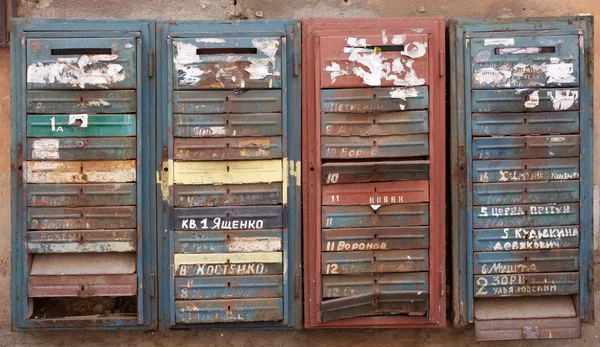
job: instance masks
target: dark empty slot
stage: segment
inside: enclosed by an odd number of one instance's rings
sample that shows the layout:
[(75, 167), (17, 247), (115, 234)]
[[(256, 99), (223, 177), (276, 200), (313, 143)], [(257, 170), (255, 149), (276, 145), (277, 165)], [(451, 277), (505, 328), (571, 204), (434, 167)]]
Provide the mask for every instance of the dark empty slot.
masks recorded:
[(549, 47), (521, 47), (499, 48), (495, 48), (495, 53), (500, 55), (519, 54), (552, 54), (556, 53), (556, 48), (553, 46)]
[(30, 319), (55, 319), (68, 317), (74, 319), (84, 316), (96, 316), (99, 318), (122, 318), (126, 316), (133, 318), (137, 316), (137, 296), (130, 297), (99, 297), (81, 298), (75, 297), (53, 298), (33, 298), (33, 313)]
[(404, 45), (383, 45), (379, 46), (367, 46), (364, 48), (369, 49), (370, 49), (382, 51), (404, 51)]
[(195, 51), (197, 55), (208, 55), (229, 54), (257, 54), (257, 48), (244, 48), (228, 47), (225, 48), (199, 48)]
[(112, 48), (73, 48), (71, 49), (51, 49), (51, 55), (112, 55)]

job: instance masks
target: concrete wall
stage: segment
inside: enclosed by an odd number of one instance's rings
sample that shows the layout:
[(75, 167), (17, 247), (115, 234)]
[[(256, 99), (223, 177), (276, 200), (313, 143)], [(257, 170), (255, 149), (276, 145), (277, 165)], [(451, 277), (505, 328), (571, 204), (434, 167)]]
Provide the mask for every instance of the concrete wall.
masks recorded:
[[(236, 6), (232, 0), (96, 0), (84, 1), (62, 0), (19, 0), (18, 13), (20, 17), (67, 18), (133, 18), (187, 20), (247, 18), (260, 19), (319, 17), (395, 17), (412, 16), (475, 17), (528, 17), (572, 15), (587, 13), (600, 17), (600, 0), (345, 0), (308, 0), (300, 1), (278, 0), (239, 0)], [(0, 139), (0, 346), (22, 344), (67, 345), (88, 343), (122, 345), (160, 345), (170, 346), (186, 344), (191, 341), (206, 345), (279, 345), (298, 346), (306, 344), (336, 346), (344, 345), (369, 346), (380, 344), (441, 346), (451, 343), (461, 345), (473, 343), (472, 331), (449, 331), (441, 332), (412, 330), (408, 331), (318, 332), (282, 332), (254, 333), (236, 332), (157, 333), (151, 335), (124, 332), (112, 334), (100, 333), (79, 334), (51, 333), (35, 333), (21, 334), (9, 333), (10, 307), (10, 211), (9, 150), (10, 146), (9, 121), (10, 66), (8, 49), (0, 50)], [(596, 170), (594, 179), (596, 250), (600, 244), (599, 227), (600, 170)], [(600, 328), (587, 327), (584, 340), (576, 342), (573, 346), (600, 346)], [(600, 28), (594, 37), (596, 61), (600, 61)], [(600, 140), (596, 140), (594, 160), (600, 164)], [(600, 120), (600, 101), (595, 108), (596, 121)], [(600, 69), (595, 70), (596, 81), (600, 81)], [(600, 100), (600, 88), (596, 88), (596, 99)], [(554, 342), (546, 345), (561, 346), (562, 342)], [(600, 136), (600, 127), (596, 127), (595, 134)]]

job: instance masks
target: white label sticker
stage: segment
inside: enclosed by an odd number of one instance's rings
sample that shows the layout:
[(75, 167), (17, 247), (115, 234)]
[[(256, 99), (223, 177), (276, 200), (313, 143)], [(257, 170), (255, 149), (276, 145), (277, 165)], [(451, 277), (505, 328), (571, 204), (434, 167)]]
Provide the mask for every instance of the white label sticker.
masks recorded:
[(69, 120), (68, 124), (71, 125), (76, 125), (80, 127), (81, 128), (87, 128), (88, 122), (88, 115), (86, 114), (73, 114), (69, 115)]
[(32, 159), (59, 159), (59, 139), (43, 139), (41, 140), (34, 140), (32, 147)]
[(496, 39), (485, 39), (484, 41), (484, 45), (487, 46), (492, 45), (490, 46), (502, 45), (506, 46), (510, 46), (515, 44), (515, 39), (513, 38), (498, 38)]

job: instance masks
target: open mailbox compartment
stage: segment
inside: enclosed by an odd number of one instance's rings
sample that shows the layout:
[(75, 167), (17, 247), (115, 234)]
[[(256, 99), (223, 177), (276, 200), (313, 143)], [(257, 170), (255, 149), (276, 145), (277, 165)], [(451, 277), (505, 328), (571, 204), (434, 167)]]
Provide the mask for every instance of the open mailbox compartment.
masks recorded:
[(157, 326), (155, 278), (153, 219), (153, 194), (150, 188), (153, 158), (153, 104), (154, 86), (149, 74), (148, 58), (154, 44), (153, 21), (17, 20), (13, 21), (11, 53), (12, 59), (12, 185), (13, 329), (125, 328), (151, 329)]
[(301, 249), (300, 212), (300, 127), (299, 24), (292, 20), (263, 21), (170, 21), (156, 23), (159, 36), (158, 57), (159, 125), (157, 154), (162, 162), (156, 163), (160, 176), (158, 204), (162, 208), (158, 218), (161, 238), (158, 246), (160, 258), (161, 329), (254, 329), (297, 328), (301, 322), (300, 254)]
[(426, 19), (309, 19), (303, 21), (303, 176), (305, 328), (445, 327), (445, 117), (444, 20)]
[(449, 24), (450, 68), (450, 112), (452, 199), (453, 293), (454, 325), (475, 323), (477, 341), (532, 339), (581, 338), (581, 322), (593, 322), (592, 158), (593, 154), (593, 76), (592, 51), (593, 23), (591, 17), (568, 17), (562, 18), (475, 20), (455, 20)]

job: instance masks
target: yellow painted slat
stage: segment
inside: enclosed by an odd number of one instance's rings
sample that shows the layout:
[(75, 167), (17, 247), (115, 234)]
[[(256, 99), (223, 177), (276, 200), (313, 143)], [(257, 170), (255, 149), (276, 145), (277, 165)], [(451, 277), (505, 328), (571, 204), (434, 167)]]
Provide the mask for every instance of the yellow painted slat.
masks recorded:
[(175, 269), (181, 265), (196, 264), (213, 264), (236, 263), (282, 263), (282, 252), (258, 252), (256, 253), (226, 253), (204, 254), (174, 254), (174, 261)]
[(282, 182), (283, 174), (282, 160), (253, 160), (251, 161), (237, 161), (217, 162), (211, 161), (189, 162), (173, 162), (173, 168), (174, 172), (173, 177), (174, 184), (232, 184), (259, 183)]

